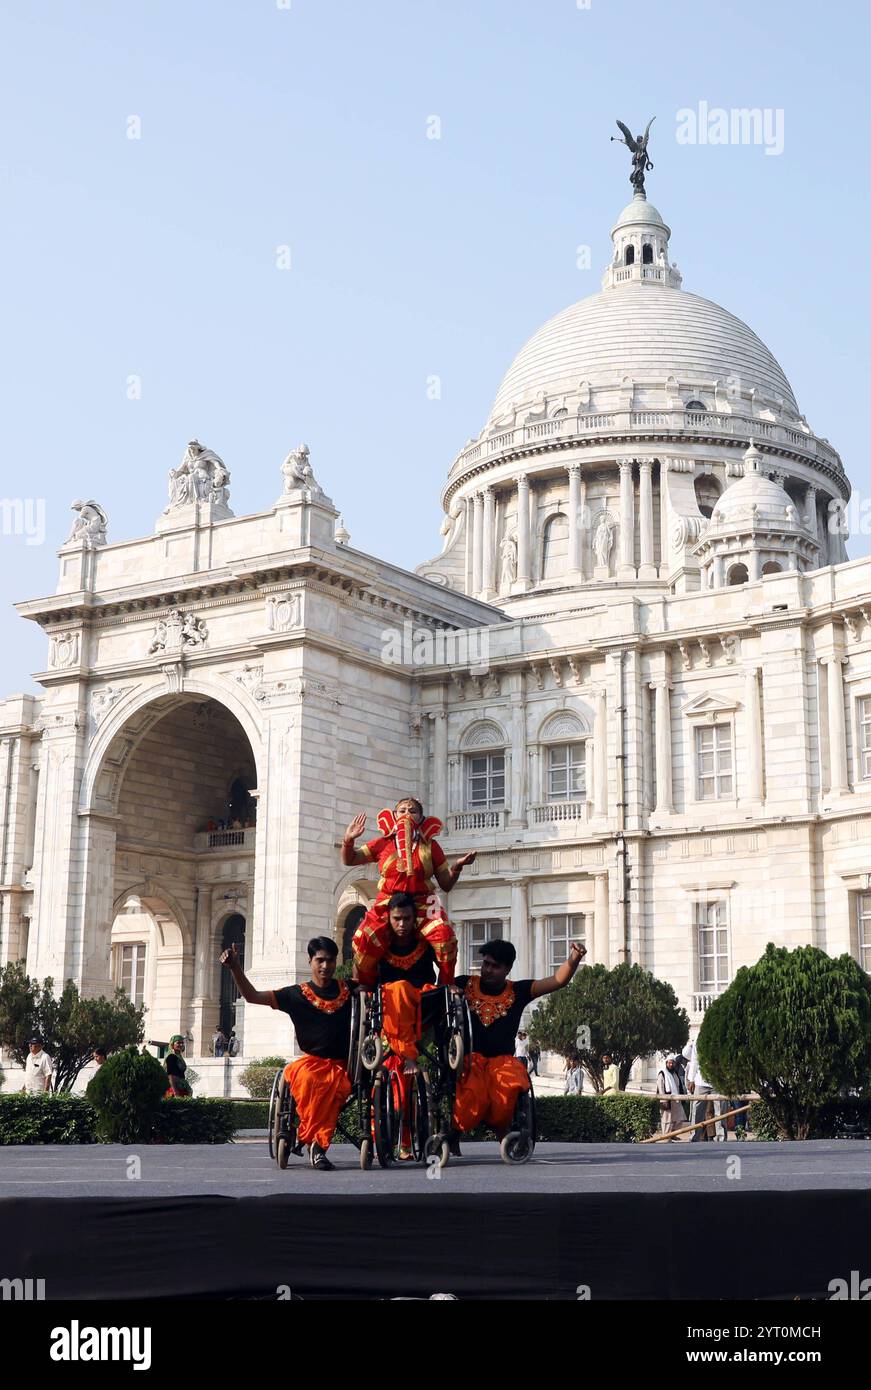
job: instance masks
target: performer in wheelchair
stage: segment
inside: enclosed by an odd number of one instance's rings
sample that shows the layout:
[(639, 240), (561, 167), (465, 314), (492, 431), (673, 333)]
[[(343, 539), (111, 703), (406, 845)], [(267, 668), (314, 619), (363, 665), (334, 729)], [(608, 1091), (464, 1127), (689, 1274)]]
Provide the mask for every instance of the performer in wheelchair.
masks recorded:
[(444, 852), (435, 837), (443, 826), (435, 817), (424, 817), (422, 803), (411, 797), (399, 800), (394, 811), (382, 810), (376, 819), (382, 835), (356, 848), (355, 841), (364, 833), (366, 814), (361, 812), (346, 829), (342, 846), (342, 862), (347, 866), (377, 861), (380, 873), (376, 899), (357, 928), (352, 943), (357, 979), (369, 988), (376, 982), (378, 963), (392, 947), (393, 936), (389, 916), (389, 904), (395, 892), (409, 893), (413, 899), (417, 933), (432, 949), (438, 966), (440, 983), (447, 984), (453, 980), (457, 954), (457, 941), (435, 889), (435, 883), (448, 893), (455, 886), (463, 867), (475, 861), (475, 852), (466, 854), (449, 866)]
[(276, 990), (262, 991), (255, 989), (242, 970), (236, 946), (232, 944), (221, 956), (221, 963), (229, 969), (241, 994), (247, 1003), (265, 1005), (284, 1012), (290, 1016), (303, 1055), (285, 1068), (285, 1077), (294, 1098), (299, 1118), (296, 1154), (302, 1154), (302, 1144), (308, 1144), (311, 1166), (320, 1171), (332, 1171), (334, 1166), (327, 1155), (341, 1109), (350, 1096), (352, 1088), (347, 1072), (352, 1017), (351, 1000), (357, 985), (335, 980), (338, 952), (337, 944), (328, 937), (320, 936), (310, 939), (307, 949), (311, 972), (310, 981)]
[(538, 980), (511, 981), (508, 976), (516, 960), (516, 949), (510, 941), (496, 939), (480, 947), (481, 974), (456, 977), (455, 988), (463, 993), (470, 1009), (472, 1028), (472, 1055), (458, 1085), (453, 1119), (456, 1132), (468, 1132), (483, 1124), (493, 1129), (501, 1141), (509, 1129), (519, 1098), (530, 1089), (528, 1067), (523, 1060), (515, 1056), (515, 1041), (522, 1014), (531, 1001), (568, 986), (586, 953), (586, 946), (577, 942), (571, 943), (567, 960), (560, 965), (552, 976)]
[[(383, 1064), (386, 1070), (398, 1072), (403, 1119), (399, 1159), (412, 1159), (408, 1122), (412, 1080), (418, 1069), (419, 1043), (425, 1032), (443, 1009), (444, 994), (440, 988), (444, 971), (443, 959), (419, 926), (415, 899), (409, 892), (396, 892), (387, 902), (388, 935), (383, 950), (374, 968), (374, 987), (380, 987), (381, 1029), (388, 1051)], [(355, 959), (355, 974), (360, 970)]]

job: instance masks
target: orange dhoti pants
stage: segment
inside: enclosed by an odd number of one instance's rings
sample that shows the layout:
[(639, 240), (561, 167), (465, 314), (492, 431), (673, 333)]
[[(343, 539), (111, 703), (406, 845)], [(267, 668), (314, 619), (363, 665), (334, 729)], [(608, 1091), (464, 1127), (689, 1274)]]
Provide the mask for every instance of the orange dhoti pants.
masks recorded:
[(295, 1100), (299, 1118), (298, 1140), (306, 1144), (316, 1143), (323, 1149), (327, 1149), (332, 1140), (340, 1111), (352, 1090), (344, 1063), (307, 1054), (286, 1066), (284, 1074)]
[(519, 1095), (530, 1088), (528, 1071), (523, 1061), (513, 1056), (486, 1057), (474, 1052), (458, 1085), (454, 1111), (454, 1125), (459, 1131), (467, 1132), (483, 1124), (499, 1132), (507, 1130), (511, 1122)]
[(402, 1107), (402, 1144), (410, 1144), (410, 1128), (408, 1124), (413, 1077), (404, 1073), (404, 1064), (407, 1059), (415, 1060), (418, 1055), (418, 1045), (423, 1029), (421, 1014), (421, 995), (434, 987), (429, 984), (419, 988), (404, 979), (382, 985), (382, 1023), (384, 1036), (393, 1054), (385, 1060), (385, 1068), (396, 1072)]

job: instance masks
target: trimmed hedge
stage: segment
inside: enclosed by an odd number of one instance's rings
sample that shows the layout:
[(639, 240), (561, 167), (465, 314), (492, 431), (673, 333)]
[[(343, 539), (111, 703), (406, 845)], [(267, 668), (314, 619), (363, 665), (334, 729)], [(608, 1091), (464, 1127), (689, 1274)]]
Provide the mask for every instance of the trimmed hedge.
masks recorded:
[(159, 1142), (181, 1144), (215, 1144), (231, 1142), (238, 1126), (233, 1102), (222, 1100), (166, 1098), (161, 1102), (158, 1113), (155, 1139)]
[(95, 1142), (96, 1115), (91, 1105), (83, 1099), (67, 1093), (31, 1096), (18, 1093), (11, 1093), (0, 1098), (0, 1145), (67, 1144), (89, 1144)]
[[(819, 1112), (812, 1124), (808, 1139), (862, 1138), (871, 1133), (871, 1096), (845, 1098), (827, 1103)], [(749, 1114), (751, 1126), (756, 1139), (764, 1141), (778, 1141), (784, 1138), (774, 1117), (765, 1103), (760, 1101), (752, 1104)]]
[[(67, 1093), (30, 1097), (18, 1093), (0, 1097), (0, 1145), (71, 1144), (87, 1144), (99, 1142), (96, 1110), (87, 1100)], [(164, 1099), (158, 1105), (151, 1139), (142, 1142), (189, 1144), (213, 1144), (230, 1142), (239, 1124), (234, 1103), (220, 1100)]]

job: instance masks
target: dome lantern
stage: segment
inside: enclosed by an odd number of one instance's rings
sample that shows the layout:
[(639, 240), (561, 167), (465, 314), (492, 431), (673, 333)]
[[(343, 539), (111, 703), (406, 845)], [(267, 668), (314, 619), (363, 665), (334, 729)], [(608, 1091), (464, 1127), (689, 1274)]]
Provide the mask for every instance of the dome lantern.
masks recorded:
[(637, 193), (620, 214), (611, 232), (613, 247), (612, 259), (603, 276), (602, 285), (603, 291), (639, 281), (647, 285), (680, 288), (682, 278), (676, 266), (669, 262), (669, 242), (671, 231), (659, 212), (647, 199), (644, 193)]

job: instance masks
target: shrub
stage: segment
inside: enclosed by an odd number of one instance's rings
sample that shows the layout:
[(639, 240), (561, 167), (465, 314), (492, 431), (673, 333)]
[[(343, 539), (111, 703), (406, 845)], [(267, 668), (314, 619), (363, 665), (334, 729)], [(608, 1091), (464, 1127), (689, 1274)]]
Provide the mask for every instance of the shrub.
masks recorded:
[(166, 1098), (159, 1103), (155, 1126), (155, 1137), (165, 1143), (188, 1144), (213, 1144), (230, 1142), (239, 1126), (236, 1116), (237, 1107), (230, 1101), (220, 1100)]
[(135, 1048), (129, 1048), (108, 1058), (88, 1085), (86, 1096), (97, 1114), (97, 1137), (108, 1142), (131, 1143), (148, 1142), (155, 1128), (158, 1108), (167, 1088), (167, 1073), (157, 1060), (148, 1053), (138, 1053)]
[(242, 1072), (239, 1078), (241, 1084), (254, 1099), (269, 1099), (275, 1074), (278, 1069), (286, 1066), (286, 1059), (278, 1057), (267, 1057), (262, 1059), (252, 1061)]
[(0, 1046), (8, 1047), (17, 1062), (23, 1066), (29, 1051), (28, 1039), (37, 1032), (44, 1037), (45, 1050), (54, 1062), (53, 1084), (57, 1091), (70, 1091), (80, 1071), (90, 1062), (95, 1044), (103, 1044), (109, 1053), (142, 1041), (144, 1009), (136, 1007), (122, 989), (116, 989), (112, 998), (82, 998), (74, 981), (68, 980), (59, 996), (55, 997), (51, 977), (40, 983), (28, 977), (22, 964), (15, 962), (0, 968)]
[[(865, 1138), (871, 1133), (871, 1096), (840, 1098), (823, 1106), (813, 1119), (807, 1137), (813, 1139)], [(785, 1136), (773, 1113), (763, 1100), (752, 1104), (750, 1115), (750, 1121), (755, 1138), (762, 1141), (781, 1141)]]
[(580, 969), (569, 987), (546, 996), (533, 1015), (529, 1034), (541, 1047), (565, 1057), (578, 1052), (583, 1066), (598, 1093), (603, 1085), (602, 1055), (609, 1051), (618, 1067), (621, 1089), (626, 1087), (633, 1063), (663, 1051), (680, 1051), (690, 1034), (687, 1012), (679, 1007), (673, 987), (638, 966), (622, 963), (611, 970), (600, 964)]
[(815, 946), (804, 946), (791, 951), (769, 944), (757, 965), (740, 968), (731, 986), (707, 1009), (698, 1039), (698, 1056), (703, 1075), (726, 1095), (757, 1091), (784, 1138), (807, 1139), (816, 1130), (822, 1114), (844, 1087), (860, 1088), (871, 1070), (871, 980), (849, 954), (834, 959)]
[(65, 1144), (89, 1144), (95, 1141), (96, 1115), (92, 1106), (85, 1100), (65, 1093), (30, 1096), (12, 1092), (0, 1099), (0, 1145)]

